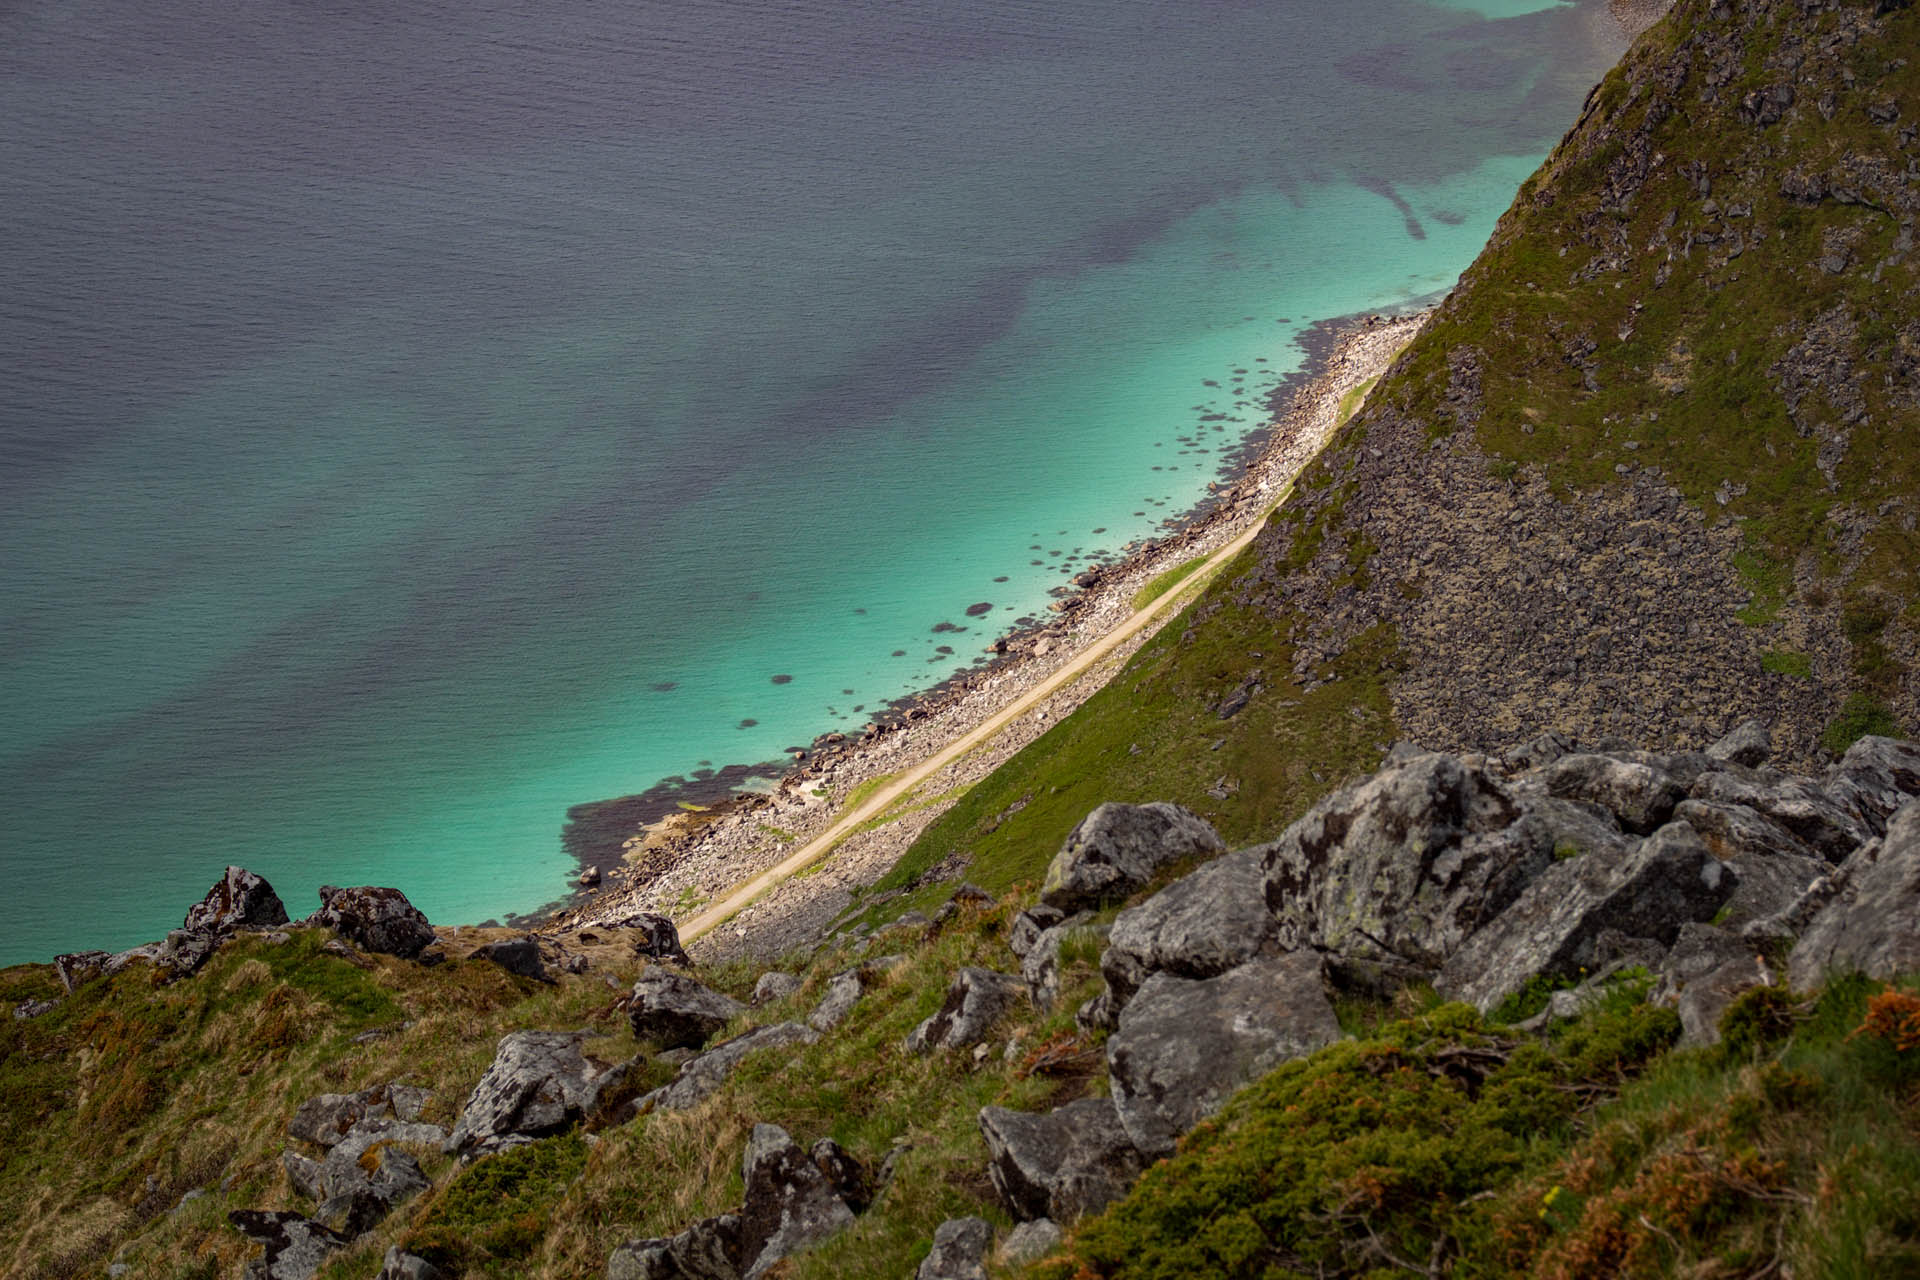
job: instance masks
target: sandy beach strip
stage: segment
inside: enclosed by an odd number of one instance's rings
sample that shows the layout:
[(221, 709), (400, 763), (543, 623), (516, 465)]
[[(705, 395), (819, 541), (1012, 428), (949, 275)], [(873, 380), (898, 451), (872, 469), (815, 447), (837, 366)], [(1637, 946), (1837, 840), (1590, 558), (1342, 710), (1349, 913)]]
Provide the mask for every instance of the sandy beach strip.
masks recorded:
[[(600, 892), (566, 906), (542, 922), (542, 931), (564, 931), (645, 911), (673, 916), (696, 959), (709, 963), (745, 951), (766, 959), (815, 942), (853, 903), (853, 891), (876, 881), (959, 795), (1084, 702), (1253, 538), (1296, 477), (1338, 427), (1342, 401), (1380, 376), (1426, 320), (1426, 312), (1357, 321), (1302, 373), (1307, 377), (1236, 481), (1216, 491), (1202, 513), (1182, 528), (1084, 576), (1084, 590), (1054, 605), (1055, 616), (1042, 625), (996, 640), (991, 665), (961, 675), (855, 739), (829, 745), (795, 767), (768, 794), (748, 794), (711, 811), (676, 815), (627, 840), (625, 865), (610, 872)], [(1136, 609), (1135, 596), (1158, 575), (1203, 557), (1204, 564), (1158, 598)]]

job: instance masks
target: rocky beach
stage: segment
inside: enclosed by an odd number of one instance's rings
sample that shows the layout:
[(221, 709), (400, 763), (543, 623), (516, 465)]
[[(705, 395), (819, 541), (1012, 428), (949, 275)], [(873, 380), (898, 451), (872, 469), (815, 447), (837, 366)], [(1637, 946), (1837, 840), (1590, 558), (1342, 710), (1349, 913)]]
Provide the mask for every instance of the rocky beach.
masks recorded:
[[(1160, 575), (1218, 552), (1256, 529), (1369, 386), (1418, 332), (1428, 313), (1357, 317), (1320, 326), (1308, 366), (1279, 390), (1269, 406), (1274, 419), (1238, 472), (1166, 536), (1129, 550), (1124, 559), (1083, 572), (1044, 623), (994, 640), (991, 661), (893, 709), (854, 738), (831, 734), (817, 742), (768, 792), (748, 791), (710, 806), (682, 809), (628, 836), (618, 859), (587, 863), (577, 899), (538, 921), (543, 929), (565, 929), (651, 912), (685, 920), (818, 838), (862, 795), (933, 760), (951, 745), (1016, 707), (1018, 712), (984, 742), (932, 771), (881, 815), (836, 842), (807, 874), (788, 878), (714, 930), (688, 929), (690, 951), (705, 962), (745, 953), (768, 958), (817, 941), (854, 903), (854, 892), (876, 881), (921, 832), (967, 789), (1082, 704), (1179, 610), (1169, 606), (1116, 644), (1105, 643), (1139, 612), (1135, 597)], [(1097, 649), (1086, 671), (1037, 697), (1034, 692)], [(1196, 585), (1198, 574), (1168, 587), (1164, 604)]]

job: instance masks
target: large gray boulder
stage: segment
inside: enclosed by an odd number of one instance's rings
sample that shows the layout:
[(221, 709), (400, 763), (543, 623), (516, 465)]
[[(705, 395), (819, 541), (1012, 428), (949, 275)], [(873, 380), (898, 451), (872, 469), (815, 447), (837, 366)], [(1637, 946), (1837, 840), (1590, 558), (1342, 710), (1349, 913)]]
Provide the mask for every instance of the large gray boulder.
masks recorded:
[(264, 1246), (264, 1255), (248, 1263), (243, 1273), (246, 1280), (310, 1280), (329, 1254), (351, 1243), (349, 1238), (299, 1214), (285, 1211), (238, 1210), (228, 1213), (229, 1222), (250, 1240)]
[(1765, 763), (1772, 753), (1771, 736), (1766, 726), (1758, 720), (1749, 720), (1742, 723), (1707, 748), (1705, 754), (1714, 760), (1747, 767), (1756, 767)]
[(289, 918), (282, 902), (269, 883), (262, 877), (241, 867), (230, 865), (204, 898), (187, 911), (183, 925), (185, 929), (227, 934), (242, 928), (263, 928), (287, 923)]
[(648, 965), (633, 985), (629, 1016), (635, 1038), (656, 1042), (662, 1049), (681, 1047), (698, 1049), (747, 1008), (743, 1004), (688, 977), (659, 965)]
[[(1385, 768), (1371, 778), (1327, 796), (1271, 844), (1259, 848), (1265, 867), (1265, 902), (1275, 919), (1275, 941), (1282, 951), (1316, 947), (1358, 959), (1399, 962), (1423, 969), (1435, 968), (1478, 927), (1495, 916), (1552, 862), (1555, 838), (1549, 824), (1531, 819), (1506, 787), (1448, 755), (1424, 753)], [(1580, 821), (1600, 825), (1584, 813)]]
[(1771, 980), (1772, 974), (1756, 947), (1730, 932), (1707, 924), (1691, 923), (1684, 925), (1662, 964), (1653, 1000), (1676, 1008), (1682, 1022), (1682, 1046), (1712, 1045), (1720, 1041), (1719, 1024), (1727, 1006), (1742, 992)]
[(752, 1132), (743, 1159), (744, 1200), (740, 1213), (740, 1255), (742, 1280), (756, 1280), (782, 1258), (814, 1244), (853, 1223), (854, 1215), (827, 1175), (784, 1129), (770, 1124), (756, 1124)]
[(370, 952), (413, 958), (438, 939), (424, 914), (414, 907), (400, 890), (388, 887), (364, 886), (345, 888), (322, 886), (318, 892), (323, 906), (305, 921), (306, 925), (329, 928)]
[(915, 1028), (906, 1039), (907, 1050), (921, 1055), (938, 1049), (964, 1048), (985, 1041), (1001, 1018), (1025, 998), (1026, 988), (1022, 977), (971, 966), (961, 969), (952, 979), (941, 1008)]
[(1677, 805), (1673, 817), (1693, 827), (1711, 852), (1722, 861), (1741, 862), (1753, 857), (1788, 857), (1811, 860), (1818, 856), (1815, 850), (1773, 819), (1745, 804), (1688, 799)]
[(1075, 827), (1047, 869), (1040, 897), (1043, 904), (1067, 913), (1096, 908), (1106, 902), (1122, 899), (1146, 885), (1159, 870), (1182, 859), (1223, 853), (1225, 846), (1207, 823), (1183, 807), (1166, 803), (1139, 805), (1110, 803), (1099, 806)]
[(673, 1237), (633, 1240), (616, 1247), (610, 1254), (606, 1274), (608, 1280), (740, 1280), (739, 1256), (741, 1248), (739, 1215), (730, 1213), (702, 1220)]
[(1120, 1015), (1118, 1031), (1106, 1043), (1114, 1106), (1132, 1145), (1150, 1159), (1170, 1155), (1178, 1138), (1203, 1118), (1216, 1113), (1234, 1092), (1284, 1062), (1310, 1053), (1340, 1038), (1340, 1028), (1322, 987), (1321, 959), (1313, 952), (1253, 961), (1212, 979), (1184, 979), (1162, 971), (1149, 977)]
[(508, 1034), (498, 1042), (495, 1058), (474, 1088), (445, 1147), (451, 1153), (471, 1155), (483, 1154), (560, 1131), (594, 1113), (604, 1092), (625, 1078), (627, 1064), (609, 1067), (588, 1058), (580, 1047), (591, 1032), (521, 1031)]
[(1066, 1225), (1101, 1210), (1127, 1192), (1146, 1164), (1131, 1142), (1111, 1099), (1089, 1096), (1042, 1115), (988, 1106), (980, 1112), (980, 1126), (989, 1151), (989, 1178), (1009, 1212), (1022, 1221), (1044, 1217)]
[(759, 1051), (808, 1045), (817, 1041), (820, 1034), (804, 1024), (789, 1022), (755, 1029), (709, 1049), (683, 1064), (674, 1080), (643, 1098), (638, 1105), (638, 1110), (679, 1110), (691, 1107), (717, 1091), (746, 1057)]
[(993, 1243), (993, 1227), (979, 1216), (945, 1220), (935, 1231), (932, 1249), (916, 1271), (915, 1280), (988, 1280), (985, 1258)]
[(326, 1148), (332, 1148), (364, 1120), (390, 1118), (405, 1122), (417, 1121), (431, 1091), (391, 1081), (349, 1094), (320, 1094), (299, 1104), (288, 1126), (290, 1136)]
[(1277, 926), (1266, 905), (1264, 852), (1257, 848), (1227, 854), (1182, 877), (1140, 904), (1121, 912), (1114, 922), (1100, 965), (1117, 1012), (1153, 973), (1164, 971), (1186, 978), (1207, 978), (1223, 973), (1272, 949), (1277, 943)]
[(510, 973), (544, 982), (554, 981), (547, 972), (536, 939), (529, 934), (514, 938), (504, 939), (484, 944), (474, 949), (469, 958), (487, 961)]
[(1920, 801), (1909, 801), (1889, 820), (1884, 837), (1864, 845), (1835, 872), (1832, 896), (1810, 922), (1788, 958), (1788, 975), (1793, 986), (1806, 990), (1817, 986), (1830, 974), (1857, 972), (1883, 980), (1920, 970)]
[(1774, 821), (1830, 862), (1841, 861), (1875, 833), (1865, 821), (1814, 784), (1803, 779), (1774, 775), (1770, 777), (1746, 776), (1730, 771), (1705, 775), (1692, 788), (1692, 799), (1727, 805), (1744, 805)]
[(1871, 735), (1859, 738), (1827, 776), (1823, 790), (1841, 806), (1856, 815), (1875, 835), (1884, 832), (1891, 817), (1909, 800), (1920, 796), (1920, 744)]
[(1691, 826), (1673, 821), (1624, 854), (1595, 853), (1556, 863), (1509, 907), (1456, 951), (1434, 980), (1440, 993), (1489, 1010), (1537, 976), (1576, 979), (1582, 970), (1599, 967), (1601, 938), (1608, 933), (1648, 940), (1660, 948), (1670, 946), (1685, 922), (1710, 920), (1737, 888), (1738, 873), (1712, 856)]
[(1540, 780), (1549, 794), (1565, 799), (1596, 804), (1613, 814), (1625, 830), (1646, 835), (1668, 821), (1675, 807), (1686, 795), (1686, 789), (1668, 772), (1655, 763), (1615, 758), (1604, 754), (1574, 754), (1559, 758), (1543, 769)]

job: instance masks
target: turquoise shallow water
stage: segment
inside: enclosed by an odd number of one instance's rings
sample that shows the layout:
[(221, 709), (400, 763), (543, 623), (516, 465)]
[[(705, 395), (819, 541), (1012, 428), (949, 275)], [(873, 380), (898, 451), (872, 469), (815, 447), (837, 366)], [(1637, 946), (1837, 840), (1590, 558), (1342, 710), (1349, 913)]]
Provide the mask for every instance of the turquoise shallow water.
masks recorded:
[(1, 17), (0, 279), (0, 629), (0, 864), (13, 890), (0, 962), (156, 937), (233, 861), (263, 872), (302, 913), (319, 883), (396, 883), (437, 920), (471, 920), (534, 908), (564, 890), (566, 809), (731, 763), (765, 761), (951, 674), (1081, 567), (1194, 505), (1318, 319), (1402, 303), (1450, 285), (1605, 63), (1588, 7), (1417, 3), (936, 5), (602, 4), (372, 14), (203, 2), (161, 16), (102, 0), (18, 5)]

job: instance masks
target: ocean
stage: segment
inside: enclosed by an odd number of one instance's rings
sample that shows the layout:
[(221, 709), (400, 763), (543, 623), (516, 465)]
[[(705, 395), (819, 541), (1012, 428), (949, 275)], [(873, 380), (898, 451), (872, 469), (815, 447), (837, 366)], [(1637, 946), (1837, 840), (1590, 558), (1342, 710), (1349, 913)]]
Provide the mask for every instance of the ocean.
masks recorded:
[(323, 883), (397, 885), (438, 923), (503, 918), (559, 899), (576, 864), (560, 838), (569, 807), (678, 782), (690, 797), (965, 669), (1076, 573), (1194, 508), (1303, 354), (1297, 340), (1318, 320), (1404, 305), (1448, 288), (1619, 49), (1601, 3), (1268, 0), (713, 0), (357, 5), (327, 0), (17, 0), (0, 8), (0, 645), (0, 964), (160, 937), (232, 862), (267, 875), (297, 918)]

